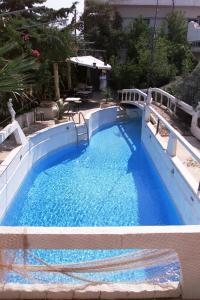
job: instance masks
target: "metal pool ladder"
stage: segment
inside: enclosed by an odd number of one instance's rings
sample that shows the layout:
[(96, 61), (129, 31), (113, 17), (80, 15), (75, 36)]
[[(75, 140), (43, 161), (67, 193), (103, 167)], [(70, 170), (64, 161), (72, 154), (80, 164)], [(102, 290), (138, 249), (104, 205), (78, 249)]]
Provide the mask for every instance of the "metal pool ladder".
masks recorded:
[[(72, 116), (70, 116), (69, 121), (70, 119), (71, 118), (75, 124), (75, 127), (77, 139), (77, 145), (78, 145), (80, 141), (86, 141), (89, 145), (89, 133), (88, 126), (86, 122), (85, 118), (82, 112), (78, 112), (77, 115), (78, 113), (78, 123), (75, 122), (74, 116), (70, 115)], [(83, 119), (83, 123), (81, 123), (81, 118)]]

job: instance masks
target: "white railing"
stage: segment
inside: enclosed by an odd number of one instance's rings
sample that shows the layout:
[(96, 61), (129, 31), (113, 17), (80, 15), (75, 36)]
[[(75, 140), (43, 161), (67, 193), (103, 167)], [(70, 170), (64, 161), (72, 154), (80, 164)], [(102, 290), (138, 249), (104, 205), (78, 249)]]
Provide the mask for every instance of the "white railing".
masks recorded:
[[(184, 149), (190, 153), (192, 159), (196, 160), (196, 161), (200, 167), (200, 154), (184, 137), (167, 122), (154, 108), (150, 106), (146, 106), (145, 110), (145, 114), (144, 119), (145, 117), (145, 122), (150, 122), (153, 114), (153, 118), (156, 122), (155, 127), (156, 125), (155, 132), (155, 137), (159, 132), (160, 126), (163, 125), (168, 130), (169, 134), (166, 150), (169, 156), (173, 158), (173, 157), (177, 156), (177, 147), (178, 141), (184, 148)], [(198, 184), (197, 188), (195, 187), (196, 190), (194, 191), (197, 196), (197, 198), (200, 194), (200, 182), (198, 183), (197, 181)]]
[[(158, 133), (160, 124), (162, 123), (169, 132), (169, 138), (167, 151), (170, 156), (176, 156), (176, 146), (177, 142), (179, 142), (183, 145), (199, 164), (200, 164), (200, 155), (197, 150), (196, 151), (187, 140), (176, 130), (153, 108), (149, 106), (147, 107), (146, 108), (145, 121), (148, 122), (150, 121), (150, 117), (152, 113), (155, 117), (156, 115), (157, 123), (156, 133)], [(171, 149), (174, 149), (172, 152)], [(172, 144), (174, 145), (172, 148)]]
[(178, 99), (174, 96), (163, 90), (158, 88), (151, 88), (152, 96), (152, 101), (162, 106), (162, 105), (166, 106), (169, 111), (174, 114), (176, 114), (176, 110), (178, 106), (180, 108), (184, 111), (190, 115), (193, 116), (194, 112), (195, 112), (193, 108), (193, 107), (182, 101)]
[[(176, 114), (176, 112), (177, 106), (191, 116), (193, 116), (195, 112), (195, 111), (192, 106), (178, 99), (174, 96), (167, 92), (159, 88), (150, 88), (151, 92), (152, 100), (153, 102), (160, 105), (160, 106), (164, 105), (171, 113)], [(127, 103), (127, 102), (131, 103), (135, 102), (135, 104), (139, 103), (144, 105), (147, 99), (147, 94), (144, 92), (138, 89), (121, 89), (123, 90), (118, 91), (118, 96), (120, 100), (121, 98), (121, 103)]]
[(142, 91), (138, 89), (124, 89), (120, 91), (118, 91), (119, 98), (121, 98), (121, 101), (122, 103), (133, 102), (131, 103), (135, 102), (139, 104), (143, 104), (145, 103), (147, 98), (147, 94)]
[[(175, 97), (167, 92), (161, 89), (157, 88), (149, 88), (148, 95), (142, 91), (135, 89), (124, 89), (118, 92), (120, 97), (121, 93), (121, 103), (135, 104), (139, 106), (142, 104), (145, 108), (145, 115), (144, 117), (146, 122), (150, 121), (152, 114), (156, 120), (156, 126), (155, 135), (157, 135), (161, 124), (168, 130), (169, 134), (168, 142), (166, 150), (169, 156), (173, 157), (177, 156), (177, 143), (179, 142), (190, 154), (192, 159), (195, 159), (200, 166), (200, 155), (198, 151), (176, 130), (151, 106), (151, 103), (155, 103), (161, 106), (165, 105), (171, 113), (176, 114), (177, 107), (179, 107), (184, 111), (192, 116), (194, 115), (195, 111), (191, 106), (184, 102), (179, 100)], [(194, 192), (198, 194), (200, 193), (200, 182), (197, 191)]]

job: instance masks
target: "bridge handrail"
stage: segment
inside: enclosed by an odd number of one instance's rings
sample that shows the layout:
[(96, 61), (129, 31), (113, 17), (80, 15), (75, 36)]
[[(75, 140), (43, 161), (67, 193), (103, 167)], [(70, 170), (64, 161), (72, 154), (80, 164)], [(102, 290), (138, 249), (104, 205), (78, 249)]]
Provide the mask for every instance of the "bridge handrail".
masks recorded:
[(190, 153), (196, 160), (199, 164), (200, 162), (200, 155), (197, 151), (197, 150), (193, 148), (189, 142), (175, 129), (158, 113), (155, 109), (150, 106), (148, 106), (148, 108), (158, 119), (159, 120), (161, 121), (173, 136), (173, 138), (176, 138)]
[[(186, 148), (196, 161), (200, 164), (200, 155), (194, 147), (192, 147), (190, 143), (175, 129), (152, 107), (150, 105), (145, 107), (148, 108), (149, 112), (154, 114), (161, 123), (169, 130), (171, 138), (175, 138), (177, 140)], [(151, 88), (151, 92), (156, 92), (161, 94), (169, 98), (176, 103), (178, 102), (182, 102), (172, 95), (165, 91), (159, 88)], [(121, 93), (136, 93), (141, 95), (145, 97), (145, 101), (147, 98), (147, 94), (138, 89), (125, 89), (121, 90)], [(127, 100), (122, 100), (122, 102), (125, 101)], [(189, 105), (187, 105), (188, 107), (189, 109)]]
[(147, 94), (142, 91), (138, 89), (123, 89), (117, 92), (120, 93), (136, 93), (144, 97), (145, 99), (147, 96)]
[[(194, 112), (195, 112), (192, 106), (188, 104), (187, 103), (182, 101), (169, 93), (159, 88), (151, 88), (151, 91), (157, 93), (155, 94), (159, 94), (165, 96), (176, 106), (180, 108), (184, 111), (192, 116), (193, 116)], [(157, 102), (155, 98), (154, 100), (156, 102)]]
[(156, 92), (161, 94), (169, 98), (175, 102), (181, 101), (180, 100), (176, 98), (176, 97), (165, 91), (159, 88), (151, 88), (152, 93), (153, 92)]

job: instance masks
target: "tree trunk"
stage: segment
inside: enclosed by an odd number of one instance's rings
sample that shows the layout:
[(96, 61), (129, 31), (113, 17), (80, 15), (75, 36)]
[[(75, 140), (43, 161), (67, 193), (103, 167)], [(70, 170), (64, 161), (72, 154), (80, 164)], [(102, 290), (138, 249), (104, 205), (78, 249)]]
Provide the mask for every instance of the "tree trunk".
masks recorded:
[(71, 73), (71, 65), (70, 61), (67, 61), (67, 84), (68, 90), (71, 90), (72, 88)]
[(60, 99), (60, 95), (59, 80), (59, 76), (58, 67), (58, 63), (53, 63), (54, 79), (54, 80), (55, 96), (56, 100)]

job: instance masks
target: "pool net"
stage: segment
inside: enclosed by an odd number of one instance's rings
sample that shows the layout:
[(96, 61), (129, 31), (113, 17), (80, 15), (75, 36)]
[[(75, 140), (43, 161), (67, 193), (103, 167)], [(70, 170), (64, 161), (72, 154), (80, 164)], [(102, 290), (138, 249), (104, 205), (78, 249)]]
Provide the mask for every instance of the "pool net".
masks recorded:
[(60, 250), (28, 249), (10, 250), (1, 250), (1, 257), (0, 268), (1, 282), (10, 283), (25, 283), (29, 284), (36, 283), (41, 283), (86, 284), (119, 283), (150, 283), (157, 284), (175, 282), (179, 282), (181, 278), (179, 260), (177, 254), (173, 250), (150, 249), (104, 250)]

